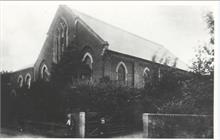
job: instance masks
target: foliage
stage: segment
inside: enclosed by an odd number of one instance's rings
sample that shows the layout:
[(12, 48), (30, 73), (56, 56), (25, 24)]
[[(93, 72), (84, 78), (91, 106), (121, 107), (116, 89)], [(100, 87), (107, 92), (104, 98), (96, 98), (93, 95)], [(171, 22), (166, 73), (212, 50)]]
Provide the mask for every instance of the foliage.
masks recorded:
[(177, 113), (184, 114), (213, 114), (213, 95), (214, 91), (213, 90), (214, 86), (213, 79), (207, 76), (197, 76), (189, 80), (182, 81), (181, 84), (182, 84), (181, 89), (181, 93), (179, 97), (172, 100), (166, 103), (160, 108), (159, 112), (164, 113), (170, 113), (179, 114)]
[(213, 138), (213, 120), (212, 116), (202, 116), (182, 115), (155, 115), (157, 114), (149, 116), (149, 118), (150, 122), (148, 127), (149, 137), (152, 138)]
[(179, 89), (180, 96), (171, 100), (167, 102), (160, 108), (159, 112), (166, 113), (177, 113), (198, 114), (213, 114), (213, 96), (214, 90), (213, 92), (214, 84), (213, 78), (214, 70), (214, 20), (213, 13), (209, 11), (204, 18), (207, 24), (210, 36), (209, 43), (199, 47), (196, 54), (194, 59), (192, 68), (196, 75), (192, 76), (190, 79), (181, 81)]
[(204, 75), (205, 74), (213, 75), (214, 73), (214, 19), (213, 14), (212, 12), (208, 12), (204, 18), (206, 23), (207, 23), (207, 27), (209, 32), (209, 42), (204, 44), (205, 45), (200, 45), (196, 51), (195, 57), (192, 64), (192, 70), (196, 73)]
[(160, 105), (171, 100), (176, 97), (180, 96), (181, 93), (180, 90), (181, 85), (180, 82), (181, 81), (183, 80), (183, 77), (188, 77), (185, 75), (181, 75), (176, 72), (176, 69), (170, 69), (172, 68), (165, 70), (161, 72), (161, 78), (159, 79), (156, 77), (154, 77), (151, 84), (150, 84), (151, 86), (146, 89), (148, 91), (148, 95), (152, 98), (155, 100), (153, 101), (159, 101), (158, 105)]

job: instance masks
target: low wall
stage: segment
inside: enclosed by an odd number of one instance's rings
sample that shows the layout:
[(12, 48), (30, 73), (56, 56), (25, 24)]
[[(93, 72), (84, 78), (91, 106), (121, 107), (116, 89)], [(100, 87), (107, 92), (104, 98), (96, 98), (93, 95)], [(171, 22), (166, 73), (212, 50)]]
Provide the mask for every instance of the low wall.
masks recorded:
[(154, 114), (144, 113), (143, 116), (143, 132), (144, 132), (143, 136), (146, 138), (213, 138), (213, 116), (211, 115), (202, 115), (182, 114)]

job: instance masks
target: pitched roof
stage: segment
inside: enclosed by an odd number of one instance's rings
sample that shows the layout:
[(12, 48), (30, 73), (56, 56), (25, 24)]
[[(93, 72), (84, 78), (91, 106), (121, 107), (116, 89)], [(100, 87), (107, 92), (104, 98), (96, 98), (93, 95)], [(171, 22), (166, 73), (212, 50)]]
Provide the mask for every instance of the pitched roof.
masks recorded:
[(14, 70), (13, 72), (24, 71), (22, 70), (30, 69), (34, 67), (34, 66), (33, 62), (32, 64), (29, 64), (21, 67)]
[(73, 14), (77, 16), (89, 26), (94, 32), (98, 34), (101, 38), (109, 43), (109, 47), (108, 49), (126, 54), (144, 59), (156, 62), (161, 64), (165, 63), (166, 59), (169, 60), (168, 66), (172, 66), (173, 65), (175, 60), (177, 61), (176, 67), (182, 69), (187, 70), (188, 66), (177, 58), (176, 56), (171, 53), (171, 52), (161, 45), (146, 39), (133, 34), (114, 26), (108, 24), (102, 21), (82, 13), (76, 10), (70, 8), (66, 6), (62, 6), (65, 8), (72, 11), (72, 15)]

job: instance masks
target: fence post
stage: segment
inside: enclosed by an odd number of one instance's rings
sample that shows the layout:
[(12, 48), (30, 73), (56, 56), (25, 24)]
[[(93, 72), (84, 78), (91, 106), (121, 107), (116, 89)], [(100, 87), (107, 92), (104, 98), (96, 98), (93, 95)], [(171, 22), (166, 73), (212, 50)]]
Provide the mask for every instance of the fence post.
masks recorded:
[(142, 120), (143, 118), (143, 136), (144, 138), (148, 138), (149, 136), (148, 132), (149, 120), (149, 113), (143, 113)]
[(75, 130), (76, 134), (76, 137), (80, 138), (84, 138), (85, 136), (85, 112), (76, 112), (78, 113), (72, 113), (75, 115), (73, 115), (76, 125), (75, 123), (75, 128), (76, 132)]
[(80, 138), (84, 138), (85, 136), (85, 112), (80, 112), (79, 115), (79, 136)]

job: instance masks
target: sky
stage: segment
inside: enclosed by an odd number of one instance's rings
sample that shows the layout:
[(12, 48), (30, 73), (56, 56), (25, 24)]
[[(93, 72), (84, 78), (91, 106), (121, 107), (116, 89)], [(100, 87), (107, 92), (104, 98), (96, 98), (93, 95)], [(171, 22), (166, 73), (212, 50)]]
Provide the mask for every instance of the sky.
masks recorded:
[(39, 54), (47, 35), (47, 32), (57, 9), (60, 4), (64, 4), (79, 11), (113, 25), (128, 31), (142, 37), (155, 42), (161, 44), (187, 64), (190, 65), (193, 57), (195, 48), (207, 42), (209, 36), (206, 24), (203, 17), (209, 11), (214, 11), (215, 9), (216, 2), (171, 2), (125, 2), (103, 2), (99, 1), (95, 2), (87, 2), (83, 1), (73, 2), (58, 2), (60, 1), (51, 2), (1, 2), (0, 9), (1, 18), (0, 23), (1, 24), (0, 57), (1, 70), (14, 71), (27, 66), (34, 64)]

